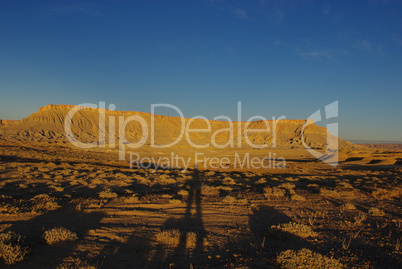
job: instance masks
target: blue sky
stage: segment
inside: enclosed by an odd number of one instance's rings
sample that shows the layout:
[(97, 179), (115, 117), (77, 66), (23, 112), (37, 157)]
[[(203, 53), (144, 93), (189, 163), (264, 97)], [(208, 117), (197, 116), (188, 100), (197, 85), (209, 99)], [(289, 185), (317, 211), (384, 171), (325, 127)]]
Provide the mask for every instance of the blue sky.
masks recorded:
[[(186, 117), (201, 115), (211, 118), (224, 114), (236, 120), (237, 102), (241, 100), (243, 121), (256, 114), (268, 118), (284, 115), (290, 119), (302, 119), (335, 100), (339, 100), (339, 134), (344, 139), (402, 140), (402, 1), (295, 1), (110, 1), (22, 1), (2, 1), (0, 12), (0, 119), (21, 119), (38, 110), (40, 106), (49, 104), (114, 103), (118, 110), (151, 112), (151, 104), (168, 103), (179, 107)], [(177, 115), (172, 111), (159, 110), (160, 114)]]

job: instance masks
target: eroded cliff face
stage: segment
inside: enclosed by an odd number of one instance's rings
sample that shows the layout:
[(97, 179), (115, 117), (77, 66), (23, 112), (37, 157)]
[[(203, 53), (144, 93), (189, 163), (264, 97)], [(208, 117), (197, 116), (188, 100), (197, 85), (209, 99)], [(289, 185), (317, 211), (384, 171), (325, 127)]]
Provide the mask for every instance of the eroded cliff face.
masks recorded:
[[(193, 119), (156, 115), (140, 112), (116, 111), (68, 105), (48, 105), (24, 119), (10, 124), (2, 124), (0, 131), (0, 136), (7, 139), (12, 139), (38, 141), (48, 141), (69, 142), (66, 132), (71, 139), (85, 143), (94, 142), (109, 145), (121, 143), (142, 143), (146, 145), (150, 145), (195, 146), (201, 146), (202, 148), (255, 147), (273, 146), (280, 147), (303, 147), (303, 140), (306, 145), (315, 148), (325, 148), (327, 141), (327, 129), (310, 122), (304, 127), (306, 120), (281, 120), (277, 121), (269, 120), (263, 121), (241, 122), (216, 121), (200, 119)], [(347, 147), (351, 144), (339, 139), (339, 147)], [(67, 132), (70, 127), (72, 132)]]
[(0, 126), (4, 126), (17, 123), (19, 121), (15, 120), (0, 120)]

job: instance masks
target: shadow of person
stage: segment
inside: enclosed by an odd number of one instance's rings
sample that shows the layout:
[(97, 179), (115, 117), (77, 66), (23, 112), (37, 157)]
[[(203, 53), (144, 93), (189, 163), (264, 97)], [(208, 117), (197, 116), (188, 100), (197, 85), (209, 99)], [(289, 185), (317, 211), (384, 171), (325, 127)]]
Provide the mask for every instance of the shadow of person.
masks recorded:
[[(204, 227), (202, 211), (202, 195), (201, 191), (202, 181), (198, 170), (194, 170), (192, 174), (192, 180), (188, 181), (189, 193), (184, 214), (182, 218), (179, 219), (175, 218), (168, 218), (163, 225), (163, 230), (170, 230), (177, 229), (180, 233), (179, 243), (171, 253), (167, 253), (165, 249), (160, 248), (155, 254), (151, 262), (154, 266), (156, 261), (164, 258), (164, 263), (170, 266), (174, 264), (175, 267), (182, 268), (188, 268), (192, 264), (199, 264), (204, 257), (204, 247), (206, 239), (206, 232)], [(195, 235), (195, 243), (194, 240), (194, 233)]]

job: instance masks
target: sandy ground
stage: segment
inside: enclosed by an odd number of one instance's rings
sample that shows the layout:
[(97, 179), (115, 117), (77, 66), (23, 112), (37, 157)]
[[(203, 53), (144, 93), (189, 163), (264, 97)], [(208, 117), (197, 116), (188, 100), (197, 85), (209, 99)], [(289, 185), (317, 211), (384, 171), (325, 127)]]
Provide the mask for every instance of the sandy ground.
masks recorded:
[[(194, 165), (184, 173), (178, 169), (130, 169), (128, 160), (118, 161), (116, 152), (79, 150), (69, 146), (49, 143), (25, 143), (0, 140), (0, 233), (12, 231), (25, 237), (22, 244), (31, 250), (23, 260), (12, 265), (0, 264), (9, 268), (278, 268), (277, 257), (284, 250), (306, 248), (339, 261), (347, 268), (400, 268), (402, 227), (401, 204), (402, 193), (401, 176), (402, 152), (398, 149), (363, 149), (346, 152), (339, 167), (332, 167), (316, 160), (306, 152), (287, 149), (275, 149), (276, 155), (286, 158), (286, 169), (245, 169), (233, 167), (233, 161), (226, 167), (212, 170), (194, 169)], [(64, 227), (76, 233), (78, 240), (47, 245), (42, 236), (45, 231), (55, 227)], [(298, 227), (285, 231), (271, 227), (290, 222), (303, 224), (315, 232), (307, 236)], [(144, 149), (142, 156), (169, 156), (169, 151), (154, 152)], [(229, 155), (234, 153), (205, 151), (204, 156)], [(266, 152), (254, 151), (251, 156), (265, 158)]]

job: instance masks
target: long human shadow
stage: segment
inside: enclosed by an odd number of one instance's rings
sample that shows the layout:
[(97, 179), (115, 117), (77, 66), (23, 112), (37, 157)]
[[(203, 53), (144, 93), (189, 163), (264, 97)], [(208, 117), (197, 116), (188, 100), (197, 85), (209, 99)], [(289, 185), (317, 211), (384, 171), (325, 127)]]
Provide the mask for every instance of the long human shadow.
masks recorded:
[[(189, 188), (189, 193), (184, 214), (181, 219), (170, 218), (166, 220), (163, 226), (164, 230), (176, 229), (180, 231), (180, 236), (179, 243), (172, 252), (168, 253), (164, 247), (160, 246), (150, 262), (150, 267), (156, 267), (159, 260), (164, 259), (164, 265), (174, 264), (175, 267), (180, 268), (189, 268), (190, 264), (199, 264), (204, 258), (204, 244), (206, 236), (206, 233), (203, 221), (202, 206), (202, 195), (201, 191), (202, 181), (200, 174), (198, 170), (194, 170), (192, 176), (194, 177), (188, 182)], [(189, 244), (189, 233), (195, 233), (196, 237), (195, 247), (193, 249)], [(192, 213), (194, 207), (196, 213)]]

